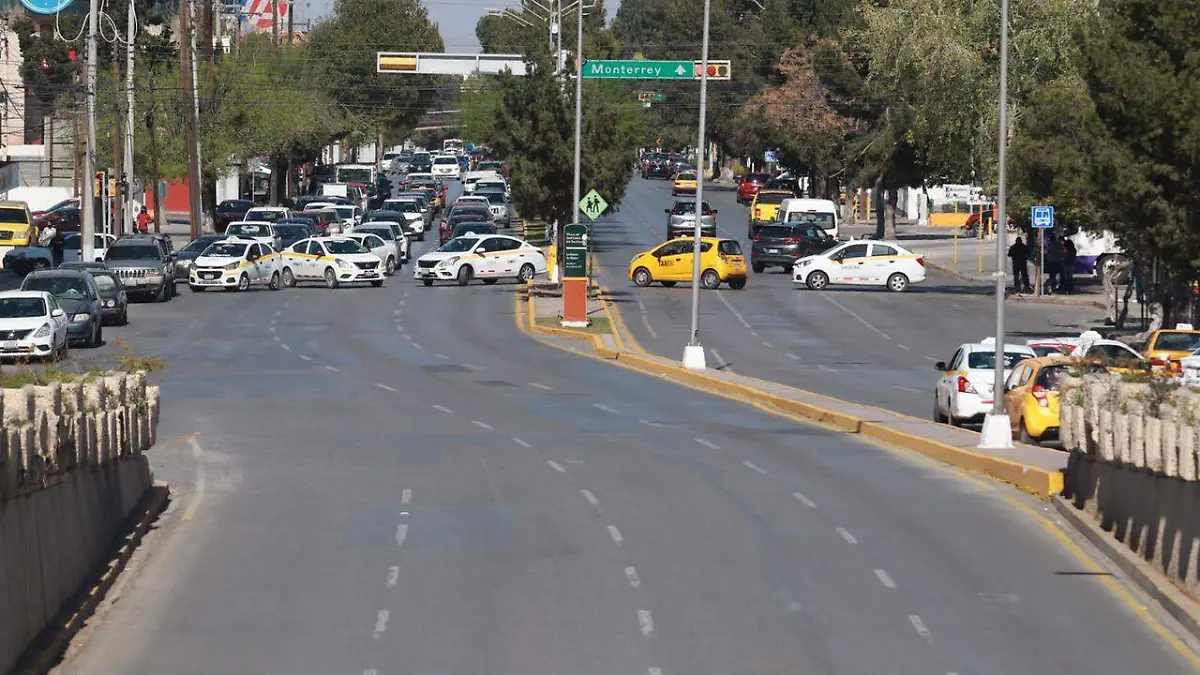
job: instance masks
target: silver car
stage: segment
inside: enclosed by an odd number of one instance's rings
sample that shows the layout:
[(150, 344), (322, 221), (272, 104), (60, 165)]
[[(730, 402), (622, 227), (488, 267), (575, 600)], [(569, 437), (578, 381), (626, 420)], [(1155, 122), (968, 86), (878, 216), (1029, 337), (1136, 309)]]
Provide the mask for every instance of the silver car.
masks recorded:
[(481, 189), (477, 187), (475, 195), (487, 198), (489, 203), (489, 210), (491, 213), (493, 222), (498, 226), (506, 228), (511, 227), (511, 217), (506, 195), (502, 189)]
[[(671, 208), (665, 209), (665, 213), (668, 215), (667, 228), (667, 239), (694, 232), (695, 224), (695, 200), (676, 200)], [(717, 210), (712, 208), (706, 200), (702, 208), (702, 215), (701, 228), (703, 236), (715, 236), (717, 227)]]

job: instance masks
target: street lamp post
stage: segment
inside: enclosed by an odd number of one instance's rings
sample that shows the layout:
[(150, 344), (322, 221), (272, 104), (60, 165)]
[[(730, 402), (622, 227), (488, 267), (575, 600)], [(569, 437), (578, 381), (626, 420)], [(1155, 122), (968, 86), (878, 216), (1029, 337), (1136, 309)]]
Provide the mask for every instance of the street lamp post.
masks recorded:
[(1006, 152), (1008, 136), (1007, 81), (1008, 49), (1008, 0), (1002, 0), (1000, 22), (1000, 75), (998, 159), (998, 195), (996, 223), (996, 318), (993, 393), (993, 409), (985, 418), (978, 448), (1012, 448), (1012, 432), (1009, 419), (1003, 403), (1005, 378), (1004, 360), (1005, 344), (1004, 322), (1006, 237), (1007, 233), (1006, 204)]
[(703, 191), (705, 171), (706, 137), (705, 128), (708, 69), (710, 15), (710, 0), (705, 0), (703, 23), (698, 134), (697, 151), (697, 184), (694, 216), (693, 269), (690, 338), (684, 349), (683, 363), (686, 368), (693, 370), (704, 370), (706, 366), (704, 349), (700, 341), (698, 320), (701, 266), (701, 243), (703, 219)]

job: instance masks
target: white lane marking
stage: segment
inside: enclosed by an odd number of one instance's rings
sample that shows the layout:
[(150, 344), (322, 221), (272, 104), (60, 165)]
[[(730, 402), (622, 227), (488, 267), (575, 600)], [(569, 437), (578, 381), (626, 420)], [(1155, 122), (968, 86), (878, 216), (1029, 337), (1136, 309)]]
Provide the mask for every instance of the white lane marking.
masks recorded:
[(768, 473), (767, 470), (756, 464), (748, 461), (743, 461), (742, 464), (751, 470), (762, 475), (766, 475)]
[(838, 527), (834, 529), (847, 543), (852, 544), (857, 544), (858, 541), (849, 531), (842, 527)]
[(765, 341), (762, 341), (763, 346), (768, 349), (774, 349), (773, 345), (769, 342), (764, 340)]
[(451, 358), (448, 356), (440, 353), (436, 353), (434, 357), (445, 360), (449, 360)]
[(824, 364), (819, 364), (818, 367), (819, 368), (828, 372), (838, 372), (838, 370), (834, 368), (828, 366)]
[(401, 502), (403, 504), (410, 504), (412, 497), (412, 489), (402, 489)]
[(786, 353), (786, 357), (798, 361), (802, 358), (792, 353)]
[(638, 619), (641, 631), (643, 634), (648, 636), (654, 632), (654, 625), (650, 610), (638, 610)]
[(363, 671), (363, 675), (378, 675), (378, 673), (377, 669), (367, 669)]
[(793, 496), (802, 503), (810, 508), (817, 508), (817, 505), (811, 500), (803, 494), (799, 492), (794, 492)]
[(715, 359), (718, 363), (718, 369), (728, 369), (729, 363), (724, 359), (721, 356), (714, 347), (709, 349), (709, 350), (713, 355)]
[(333, 366), (329, 365), (324, 365), (324, 368), (332, 372), (339, 372), (339, 369)]
[(395, 587), (398, 581), (399, 572), (400, 572), (399, 566), (393, 566), (389, 567), (386, 585), (389, 589)]
[(281, 342), (281, 338), (277, 335), (276, 335), (272, 338), (277, 342)]
[(461, 365), (465, 368), (472, 370), (479, 371), (484, 369), (483, 367), (476, 365), (468, 363), (462, 363)]
[(642, 321), (648, 333), (652, 339), (657, 340), (658, 336), (656, 332), (652, 326), (648, 318), (647, 314), (643, 313), (641, 316)]
[(661, 669), (656, 667), (648, 668), (648, 675), (662, 675)]
[(715, 450), (721, 450), (720, 446), (714, 443), (703, 438), (695, 438), (694, 440), (698, 443)]
[(894, 388), (905, 391), (913, 393), (922, 393), (921, 390), (914, 388), (905, 386), (897, 385), (893, 385)]
[(396, 315), (400, 315), (402, 312), (402, 310), (398, 308), (394, 310), (394, 314)]
[(907, 351), (911, 350), (908, 346), (901, 344), (896, 345), (901, 349)]
[(637, 588), (640, 586), (641, 582), (640, 578), (635, 568), (631, 566), (627, 566), (625, 569), (626, 577), (633, 588)]
[(895, 582), (885, 570), (881, 569), (875, 569), (874, 572), (877, 577), (884, 586), (891, 589), (898, 588)]
[(724, 296), (724, 294), (716, 294), (718, 298), (743, 326), (748, 330), (752, 330), (752, 326), (747, 321)]
[(935, 361), (939, 360), (933, 357), (925, 356), (924, 358), (932, 362), (937, 362)]
[(556, 471), (560, 473), (567, 473), (566, 469), (563, 466), (552, 460), (547, 460), (547, 464)]
[(269, 326), (269, 332), (275, 332), (276, 329), (275, 326)]
[(286, 344), (281, 344), (280, 346), (285, 350), (291, 352), (292, 350), (290, 346)]
[(553, 388), (549, 386), (536, 382), (530, 382), (528, 385), (542, 390), (549, 391), (553, 390)]
[(452, 410), (446, 407), (439, 404), (433, 404), (432, 407), (447, 414), (453, 414)]
[(532, 446), (527, 442), (522, 439), (517, 437), (513, 437), (512, 440), (519, 445), (526, 448), (531, 448)]
[(304, 360), (307, 361), (312, 361), (312, 358), (304, 354), (300, 354), (299, 357)]
[(195, 492), (192, 499), (182, 515), (183, 521), (188, 521), (192, 520), (198, 510), (206, 488), (206, 471), (205, 466), (202, 460), (203, 450), (196, 438), (192, 437), (188, 441), (191, 447), (193, 456), (196, 461), (196, 475)]
[(386, 630), (388, 621), (390, 614), (390, 610), (379, 610), (377, 614), (377, 618), (373, 635), (373, 639), (379, 639)]
[(819, 294), (819, 296), (842, 310), (854, 318), (866, 327), (877, 334), (884, 339), (891, 340), (889, 336), (867, 321), (862, 317), (831, 297), (827, 294)]
[[(272, 320), (271, 318), (270, 324), (273, 325), (277, 324), (277, 320), (278, 319), (274, 318)], [(280, 315), (277, 312), (276, 316)]]
[(758, 338), (759, 334), (755, 331), (750, 329), (749, 334), (753, 337)]
[(396, 537), (397, 545), (400, 546), (403, 544), (407, 537), (408, 529), (408, 524), (401, 524), (397, 526)]
[(398, 390), (388, 385), (381, 383), (375, 383), (375, 386), (382, 389), (395, 393), (398, 393)]
[(611, 536), (615, 543), (620, 544), (623, 542), (623, 538), (620, 532), (617, 527), (610, 525), (607, 527), (609, 531)]
[(594, 403), (593, 406), (598, 409), (607, 412), (615, 414), (619, 414), (619, 411), (611, 407), (604, 404), (598, 403)]
[(648, 420), (640, 420), (640, 423), (650, 426), (655, 427), (661, 427), (664, 426), (660, 423)]
[(411, 344), (414, 348), (418, 349), (422, 349), (421, 345), (415, 342), (411, 342)]
[(932, 643), (932, 637), (931, 632), (927, 627), (919, 615), (913, 614), (908, 617), (910, 621), (917, 633), (928, 641)]
[(472, 420), (471, 423), (483, 429), (488, 430), (494, 430), (494, 427), (486, 423), (476, 420)]
[(584, 489), (580, 492), (586, 500), (593, 506), (599, 506), (599, 501), (590, 490)]

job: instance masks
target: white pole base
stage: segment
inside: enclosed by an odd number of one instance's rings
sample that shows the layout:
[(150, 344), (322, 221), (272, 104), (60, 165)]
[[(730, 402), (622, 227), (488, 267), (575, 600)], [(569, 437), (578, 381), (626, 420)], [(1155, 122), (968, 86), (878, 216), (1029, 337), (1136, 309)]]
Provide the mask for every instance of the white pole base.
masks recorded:
[(559, 322), (561, 326), (567, 328), (586, 328), (591, 324), (587, 321), (569, 321), (563, 320)]
[(987, 414), (982, 427), (980, 440), (977, 447), (983, 449), (1001, 449), (1013, 447), (1012, 432), (1009, 418), (1007, 414)]
[(690, 370), (706, 370), (706, 359), (704, 349), (701, 345), (686, 345), (684, 350), (683, 363), (684, 367)]

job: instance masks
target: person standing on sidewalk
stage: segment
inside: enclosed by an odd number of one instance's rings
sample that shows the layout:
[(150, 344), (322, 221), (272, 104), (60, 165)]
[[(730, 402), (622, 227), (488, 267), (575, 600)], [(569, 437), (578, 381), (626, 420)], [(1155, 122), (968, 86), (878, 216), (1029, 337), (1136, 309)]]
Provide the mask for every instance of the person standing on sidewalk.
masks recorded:
[(1063, 247), (1062, 286), (1065, 293), (1074, 293), (1075, 289), (1073, 276), (1075, 261), (1077, 254), (1075, 246), (1072, 240), (1067, 237), (1062, 237)]
[(1062, 281), (1061, 276), (1064, 250), (1058, 236), (1051, 235), (1046, 242), (1045, 263), (1047, 277), (1045, 291), (1047, 295), (1061, 290)]
[(1008, 250), (1007, 255), (1011, 259), (1013, 279), (1014, 292), (1031, 292), (1027, 266), (1028, 262), (1028, 248), (1019, 235)]

